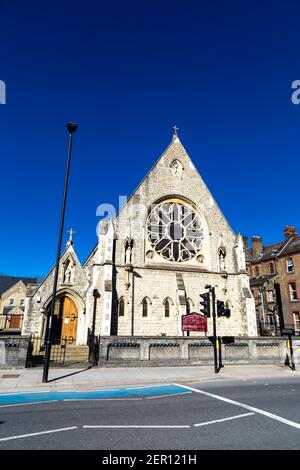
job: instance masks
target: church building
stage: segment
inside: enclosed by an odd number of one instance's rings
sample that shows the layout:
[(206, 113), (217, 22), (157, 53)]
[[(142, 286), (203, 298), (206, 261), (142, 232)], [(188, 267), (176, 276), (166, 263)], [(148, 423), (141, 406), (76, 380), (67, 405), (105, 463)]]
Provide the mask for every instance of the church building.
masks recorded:
[[(78, 261), (71, 234), (66, 248), (61, 257), (56, 305), (54, 314), (53, 331), (54, 342), (59, 343), (62, 338), (68, 338), (78, 345), (86, 344), (88, 330), (102, 336), (182, 336), (181, 316), (191, 312), (200, 312), (200, 294), (206, 292), (206, 285), (215, 286), (216, 298), (223, 301), (232, 314), (229, 318), (218, 318), (218, 335), (257, 336), (254, 300), (250, 290), (241, 235), (234, 233), (181, 143), (175, 128), (172, 141), (115, 217), (98, 223), (98, 244), (83, 265)], [(31, 294), (26, 304), (22, 333), (44, 336), (52, 297), (54, 270), (53, 268), (40, 285)], [(212, 334), (212, 318), (208, 318), (208, 335)], [(195, 332), (190, 335), (205, 335)]]

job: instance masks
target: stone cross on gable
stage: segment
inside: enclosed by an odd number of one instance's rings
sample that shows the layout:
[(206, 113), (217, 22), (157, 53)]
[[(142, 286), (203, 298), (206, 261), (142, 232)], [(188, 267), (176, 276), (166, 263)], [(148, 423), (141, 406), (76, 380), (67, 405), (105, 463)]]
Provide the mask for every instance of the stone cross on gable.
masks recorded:
[(175, 125), (174, 125), (172, 129), (173, 129), (173, 137), (177, 137), (178, 135), (177, 131), (180, 129)]
[(73, 234), (74, 234), (77, 232), (72, 229), (72, 226), (68, 232), (70, 234), (69, 237), (69, 241), (72, 242), (73, 240)]

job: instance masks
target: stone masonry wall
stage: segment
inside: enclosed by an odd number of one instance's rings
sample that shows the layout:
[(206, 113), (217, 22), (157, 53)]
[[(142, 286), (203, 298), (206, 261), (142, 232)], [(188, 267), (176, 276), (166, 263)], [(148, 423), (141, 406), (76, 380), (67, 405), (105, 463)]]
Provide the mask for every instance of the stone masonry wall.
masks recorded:
[[(127, 366), (154, 366), (207, 365), (213, 364), (214, 359), (212, 343), (207, 338), (203, 337), (194, 338), (188, 337), (140, 337), (112, 336), (110, 337), (102, 337), (100, 341), (100, 346), (99, 365), (103, 367), (108, 366), (114, 367)], [(237, 337), (234, 344), (226, 345), (222, 344), (222, 355), (224, 365), (229, 364), (284, 364), (288, 351), (286, 341), (282, 338), (277, 337), (269, 338), (257, 338)], [(300, 340), (294, 340), (295, 360), (296, 364), (300, 364)]]
[(30, 339), (29, 337), (11, 336), (0, 336), (0, 369), (24, 368), (26, 363), (27, 352)]

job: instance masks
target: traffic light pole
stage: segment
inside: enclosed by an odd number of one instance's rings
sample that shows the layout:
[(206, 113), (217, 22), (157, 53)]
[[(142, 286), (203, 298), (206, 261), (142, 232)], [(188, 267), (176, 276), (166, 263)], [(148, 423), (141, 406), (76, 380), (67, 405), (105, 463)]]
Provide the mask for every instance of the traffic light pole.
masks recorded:
[[(217, 345), (216, 326), (216, 307), (215, 292), (215, 288), (213, 287), (211, 288), (212, 300), (212, 308), (213, 328), (213, 337), (214, 357), (214, 365), (215, 373), (218, 373), (218, 366), (217, 361), (218, 363), (217, 352)], [(219, 346), (220, 348), (220, 343)]]
[(222, 362), (222, 341), (221, 341), (222, 339), (219, 335), (218, 338), (218, 346), (219, 358), (218, 373), (224, 366)]
[(294, 356), (293, 346), (292, 339), (292, 335), (289, 334), (288, 337), (288, 346), (290, 351), (291, 363), (291, 369), (295, 371), (296, 370)]

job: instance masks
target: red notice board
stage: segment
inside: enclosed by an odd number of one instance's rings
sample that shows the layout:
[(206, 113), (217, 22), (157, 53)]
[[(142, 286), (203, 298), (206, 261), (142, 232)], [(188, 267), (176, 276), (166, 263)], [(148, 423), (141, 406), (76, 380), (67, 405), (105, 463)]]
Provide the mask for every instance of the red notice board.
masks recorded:
[(207, 332), (207, 317), (201, 314), (194, 312), (188, 314), (181, 317), (182, 319), (182, 331), (192, 331)]

